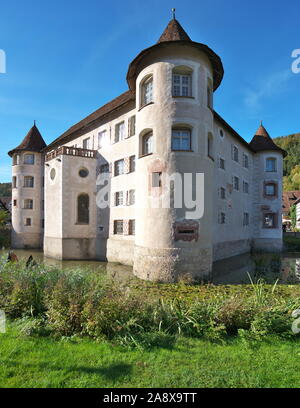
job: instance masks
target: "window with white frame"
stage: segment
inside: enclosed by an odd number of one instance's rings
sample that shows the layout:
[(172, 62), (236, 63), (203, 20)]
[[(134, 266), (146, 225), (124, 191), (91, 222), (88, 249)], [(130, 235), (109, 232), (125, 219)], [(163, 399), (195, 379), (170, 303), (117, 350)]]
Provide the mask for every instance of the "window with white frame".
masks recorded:
[(190, 151), (191, 149), (191, 133), (190, 129), (172, 129), (172, 150), (175, 151)]
[(32, 210), (33, 208), (33, 200), (31, 199), (25, 199), (24, 202), (24, 209), (27, 209)]
[(124, 121), (122, 122), (117, 124), (115, 128), (115, 142), (118, 142), (124, 140), (125, 136), (125, 123)]
[(239, 177), (235, 176), (233, 176), (233, 187), (237, 192), (239, 189)]
[(192, 96), (191, 88), (192, 76), (189, 74), (187, 74), (173, 73), (173, 84), (172, 89), (173, 89), (172, 93), (174, 97), (179, 96), (185, 97), (189, 97)]
[(124, 174), (124, 159), (123, 159), (116, 161), (114, 164), (114, 175), (117, 176), (123, 174)]
[(153, 133), (151, 132), (149, 132), (143, 136), (142, 139), (142, 154), (143, 156), (146, 155), (153, 153)]
[(30, 176), (25, 176), (24, 179), (24, 187), (27, 188), (33, 188), (34, 186), (34, 177)]
[(135, 135), (136, 129), (136, 116), (134, 115), (132, 116), (128, 119), (128, 137), (131, 137)]
[(35, 158), (34, 154), (25, 154), (24, 157), (24, 164), (31, 165), (33, 165), (35, 162)]
[(153, 77), (151, 76), (147, 78), (142, 82), (141, 91), (141, 107), (142, 107), (152, 102), (153, 102)]
[(276, 158), (267, 158), (266, 161), (266, 172), (276, 172)]
[(237, 146), (233, 145), (232, 146), (232, 159), (237, 162), (239, 162), (239, 152)]
[(108, 144), (107, 131), (105, 130), (98, 133), (98, 149), (99, 149), (107, 145)]
[(243, 153), (243, 167), (245, 168), (249, 168), (249, 156), (247, 154)]
[(85, 138), (83, 141), (83, 149), (88, 150), (92, 149), (91, 148), (91, 139), (89, 138)]
[(115, 195), (115, 206), (122, 206), (123, 204), (123, 191), (119, 192), (116, 192)]
[(135, 190), (132, 189), (127, 192), (127, 205), (130, 206), (135, 204)]

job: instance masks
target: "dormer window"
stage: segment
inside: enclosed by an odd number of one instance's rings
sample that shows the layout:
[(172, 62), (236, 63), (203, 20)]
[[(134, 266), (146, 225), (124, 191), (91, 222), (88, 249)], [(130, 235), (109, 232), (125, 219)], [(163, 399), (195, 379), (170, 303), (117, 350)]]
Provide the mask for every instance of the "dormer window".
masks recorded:
[(141, 107), (142, 107), (152, 102), (153, 102), (153, 79), (152, 75), (151, 75), (144, 80), (141, 87)]

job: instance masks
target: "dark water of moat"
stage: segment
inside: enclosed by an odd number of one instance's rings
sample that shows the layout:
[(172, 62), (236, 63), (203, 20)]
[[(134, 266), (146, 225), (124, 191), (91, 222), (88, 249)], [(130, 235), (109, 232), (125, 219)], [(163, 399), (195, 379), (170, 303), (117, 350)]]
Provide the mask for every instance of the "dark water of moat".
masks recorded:
[[(261, 278), (268, 283), (273, 283), (278, 279), (281, 284), (296, 284), (300, 283), (300, 253), (294, 253), (272, 254), (262, 253), (260, 254), (245, 254), (237, 256), (220, 261), (214, 263), (212, 274), (210, 281), (215, 284), (246, 284), (250, 283), (249, 274), (254, 281)], [(132, 267), (118, 264), (95, 261), (61, 261), (45, 257), (41, 251), (29, 250), (13, 250), (19, 259), (23, 259), (27, 260), (31, 254), (36, 261), (46, 265), (59, 267), (64, 269), (85, 268), (91, 269), (100, 273), (108, 274), (117, 279), (129, 279), (132, 275)], [(7, 250), (0, 250), (0, 257), (7, 254)]]

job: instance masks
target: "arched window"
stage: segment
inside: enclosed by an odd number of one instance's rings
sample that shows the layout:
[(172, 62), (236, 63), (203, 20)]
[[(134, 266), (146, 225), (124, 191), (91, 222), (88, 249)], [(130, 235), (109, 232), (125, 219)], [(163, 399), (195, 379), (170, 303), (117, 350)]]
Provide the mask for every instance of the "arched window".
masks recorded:
[(149, 132), (142, 136), (142, 154), (143, 156), (146, 155), (153, 153), (153, 133), (151, 132)]
[(151, 75), (149, 76), (148, 76), (142, 81), (141, 88), (141, 107), (142, 107), (152, 102), (153, 102), (153, 76)]
[(192, 95), (192, 72), (193, 72), (191, 68), (184, 66), (178, 66), (173, 69), (172, 76), (172, 93), (173, 97), (191, 97)]
[(77, 205), (77, 222), (80, 224), (89, 224), (89, 195), (85, 194), (82, 194), (78, 196)]

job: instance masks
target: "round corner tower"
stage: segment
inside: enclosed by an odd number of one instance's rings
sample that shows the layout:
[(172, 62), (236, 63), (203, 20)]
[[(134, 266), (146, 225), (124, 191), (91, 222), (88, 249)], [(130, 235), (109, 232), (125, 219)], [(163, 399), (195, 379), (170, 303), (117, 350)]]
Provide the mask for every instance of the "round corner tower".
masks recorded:
[(142, 51), (130, 64), (127, 76), (130, 89), (136, 92), (136, 122), (138, 138), (136, 236), (134, 255), (134, 274), (143, 279), (170, 282), (175, 281), (185, 275), (200, 279), (209, 275), (212, 264), (213, 184), (214, 159), (213, 150), (213, 93), (220, 85), (223, 75), (222, 61), (212, 50), (205, 45), (192, 41), (177, 20), (173, 17), (157, 44)]
[(44, 161), (42, 151), (46, 146), (46, 144), (35, 124), (34, 124), (20, 145), (8, 153), (13, 160), (12, 167), (12, 247), (16, 249), (28, 249), (26, 248), (38, 249), (43, 246), (43, 185)]

